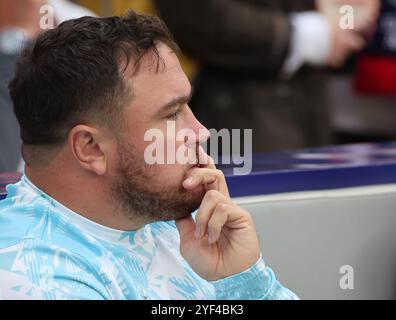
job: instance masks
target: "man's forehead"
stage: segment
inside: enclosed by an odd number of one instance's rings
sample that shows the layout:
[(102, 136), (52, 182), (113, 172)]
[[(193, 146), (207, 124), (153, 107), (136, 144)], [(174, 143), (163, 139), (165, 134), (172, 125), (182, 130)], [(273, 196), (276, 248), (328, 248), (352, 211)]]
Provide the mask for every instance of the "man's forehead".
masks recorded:
[(159, 75), (163, 74), (168, 70), (177, 69), (181, 68), (177, 55), (170, 47), (165, 44), (159, 43), (156, 47), (151, 49), (139, 58), (137, 65), (136, 62), (136, 58), (132, 56), (128, 64), (126, 69), (124, 71), (124, 75), (130, 77), (148, 76), (153, 75)]
[(191, 93), (191, 85), (181, 66), (178, 58), (175, 52), (164, 44), (158, 46), (159, 59), (153, 54), (147, 54), (142, 60), (139, 70), (132, 76), (126, 77), (126, 82), (132, 86), (133, 98), (138, 104), (145, 103), (145, 107), (159, 108), (168, 102), (178, 97), (189, 96)]

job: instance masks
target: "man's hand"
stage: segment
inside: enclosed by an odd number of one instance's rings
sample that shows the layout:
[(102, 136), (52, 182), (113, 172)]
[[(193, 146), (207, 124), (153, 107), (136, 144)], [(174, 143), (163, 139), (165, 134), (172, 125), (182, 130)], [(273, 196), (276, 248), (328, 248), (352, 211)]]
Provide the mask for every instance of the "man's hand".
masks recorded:
[(191, 216), (175, 221), (181, 238), (180, 250), (182, 255), (196, 273), (206, 280), (218, 280), (241, 272), (252, 266), (260, 258), (260, 247), (253, 221), (249, 213), (232, 202), (229, 196), (227, 185), (223, 173), (215, 168), (213, 161), (210, 157), (210, 164), (197, 168), (192, 169), (188, 177), (183, 183), (184, 188), (191, 190), (202, 185), (207, 189), (206, 193), (196, 216), (196, 224)]
[(340, 12), (340, 8), (344, 6), (351, 6), (353, 9), (354, 18), (353, 16), (354, 26), (353, 30), (361, 33), (365, 33), (369, 30), (375, 27), (376, 22), (379, 16), (380, 6), (380, 0), (316, 0), (317, 4), (318, 11), (327, 17), (333, 24), (338, 25), (343, 14)]
[(337, 68), (342, 67), (350, 55), (363, 49), (366, 43), (362, 35), (354, 31), (350, 30), (344, 30), (339, 27), (332, 25), (332, 45), (329, 58), (327, 62), (328, 67)]
[[(317, 0), (317, 5), (318, 11), (327, 17), (332, 31), (332, 49), (327, 64), (331, 67), (338, 67), (342, 66), (347, 58), (353, 53), (361, 50), (372, 35), (374, 31), (379, 14), (380, 4), (380, 0)], [(354, 24), (353, 29), (349, 29), (345, 30), (341, 28), (340, 23), (342, 16), (340, 8), (345, 5), (353, 6), (353, 20)]]

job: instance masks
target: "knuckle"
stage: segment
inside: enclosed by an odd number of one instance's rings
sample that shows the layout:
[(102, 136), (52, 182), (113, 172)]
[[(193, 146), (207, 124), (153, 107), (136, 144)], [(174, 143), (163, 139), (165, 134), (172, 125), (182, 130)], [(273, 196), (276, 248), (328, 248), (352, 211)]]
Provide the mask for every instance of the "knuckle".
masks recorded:
[(223, 171), (222, 171), (218, 169), (216, 169), (216, 175), (220, 178), (225, 178)]
[(219, 213), (225, 213), (228, 209), (228, 205), (225, 203), (219, 203), (216, 208)]

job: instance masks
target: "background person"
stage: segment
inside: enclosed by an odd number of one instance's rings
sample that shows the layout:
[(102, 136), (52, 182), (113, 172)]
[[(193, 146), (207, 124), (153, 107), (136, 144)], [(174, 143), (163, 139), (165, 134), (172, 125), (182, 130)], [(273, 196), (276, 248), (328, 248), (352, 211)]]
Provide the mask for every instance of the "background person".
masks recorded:
[(20, 54), (21, 49), (41, 32), (40, 25), (40, 21), (44, 15), (40, 10), (45, 5), (51, 5), (54, 10), (54, 26), (66, 20), (87, 15), (94, 15), (92, 12), (78, 5), (65, 0), (1, 0), (0, 3), (0, 172), (11, 172), (16, 171), (22, 159), (20, 150), (21, 146), (21, 142), (19, 136), (19, 127), (12, 109), (12, 105), (7, 86), (15, 72), (16, 62)]
[[(363, 0), (278, 1), (274, 0), (213, 0), (209, 1), (193, 0), (155, 0), (156, 6), (174, 34), (182, 49), (200, 62), (201, 69), (194, 82), (194, 94), (191, 106), (204, 125), (210, 128), (253, 128), (253, 151), (296, 148), (329, 144), (333, 142), (330, 121), (327, 92), (325, 86), (326, 74), (320, 67), (339, 67), (353, 53), (362, 49), (365, 44), (365, 39), (362, 35), (370, 34), (375, 25), (378, 14), (379, 1)], [(363, 13), (355, 17), (355, 30), (340, 29), (339, 22), (341, 17), (339, 7), (345, 4), (356, 6), (355, 12)]]

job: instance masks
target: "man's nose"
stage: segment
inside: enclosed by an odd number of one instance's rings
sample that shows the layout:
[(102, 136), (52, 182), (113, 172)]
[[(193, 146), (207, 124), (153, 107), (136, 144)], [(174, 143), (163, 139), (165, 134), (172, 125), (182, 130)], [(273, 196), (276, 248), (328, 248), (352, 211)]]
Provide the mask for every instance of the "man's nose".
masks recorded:
[(198, 131), (198, 139), (197, 143), (200, 144), (202, 144), (206, 142), (210, 137), (210, 132), (205, 126), (201, 125), (201, 127)]
[(209, 138), (210, 137), (210, 133), (208, 129), (197, 120), (194, 115), (194, 121), (193, 130), (195, 134), (196, 138), (196, 144), (200, 145), (201, 144), (205, 143)]
[(193, 131), (195, 136), (195, 141), (192, 143), (200, 145), (206, 142), (210, 137), (210, 131), (201, 123), (198, 120), (190, 109), (191, 121), (189, 126), (188, 127)]

